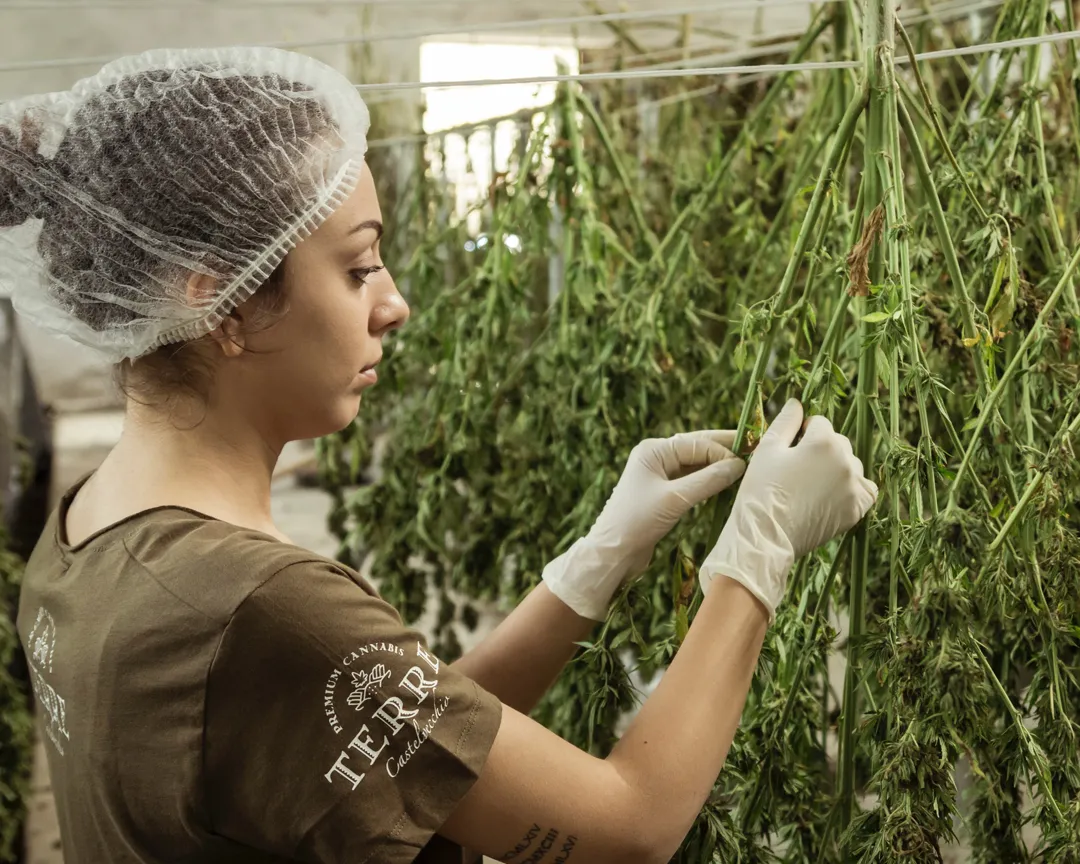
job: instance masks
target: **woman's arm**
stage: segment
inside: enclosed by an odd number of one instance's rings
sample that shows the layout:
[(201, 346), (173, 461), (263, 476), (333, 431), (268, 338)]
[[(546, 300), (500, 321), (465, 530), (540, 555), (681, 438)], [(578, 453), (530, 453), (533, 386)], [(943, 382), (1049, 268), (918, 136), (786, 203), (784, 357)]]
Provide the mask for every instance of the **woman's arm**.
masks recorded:
[(504, 710), (501, 726), (481, 776), (439, 832), (451, 840), (500, 860), (603, 864), (663, 864), (675, 852), (707, 798), (724, 763), (738, 724), (768, 623), (768, 610), (741, 585), (725, 578), (712, 587), (674, 661), (606, 761), (586, 754), (515, 711)]
[(541, 582), (485, 640), (451, 665), (455, 670), (469, 677), (508, 706), (527, 715), (553, 683), (576, 649), (575, 643), (585, 639), (597, 622), (578, 615)]
[(454, 664), (454, 668), (470, 677), (507, 705), (524, 714), (530, 712), (575, 652), (574, 643), (585, 639), (597, 621), (604, 619), (610, 601), (622, 584), (643, 572), (652, 557), (655, 545), (690, 508), (727, 488), (741, 476), (746, 466), (727, 449), (736, 435), (731, 431), (706, 430), (640, 442), (630, 455), (621, 478), (589, 533), (544, 568), (542, 583), (478, 646)]
[(705, 598), (685, 640), (663, 678), (606, 760), (596, 759), (507, 707), (483, 772), (439, 832), (470, 849), (513, 862), (617, 864), (663, 864), (675, 853), (717, 779), (733, 740), (768, 624), (786, 589), (787, 574), (796, 559), (855, 525), (872, 507), (877, 491), (852, 453), (851, 443), (834, 432), (824, 417), (811, 420), (799, 445), (792, 446), (803, 425), (802, 407), (792, 401), (764, 435), (738, 495), (732, 516), (701, 570)]

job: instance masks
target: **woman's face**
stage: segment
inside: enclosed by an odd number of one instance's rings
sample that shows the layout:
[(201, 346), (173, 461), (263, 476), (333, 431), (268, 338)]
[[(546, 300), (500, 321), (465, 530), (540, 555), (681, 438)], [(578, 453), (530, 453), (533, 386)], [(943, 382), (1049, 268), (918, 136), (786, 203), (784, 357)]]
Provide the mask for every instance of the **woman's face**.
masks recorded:
[[(219, 368), (216, 391), (255, 418), (265, 436), (275, 443), (318, 437), (343, 429), (356, 418), (363, 392), (377, 382), (375, 367), (381, 359), (383, 337), (406, 322), (410, 311), (380, 257), (382, 216), (372, 176), (366, 165), (356, 190), (323, 225), (291, 251), (285, 260), (284, 288), (287, 311), (281, 319), (265, 330), (242, 335), (243, 351), (234, 351)], [(238, 309), (241, 323), (247, 318), (252, 299)]]

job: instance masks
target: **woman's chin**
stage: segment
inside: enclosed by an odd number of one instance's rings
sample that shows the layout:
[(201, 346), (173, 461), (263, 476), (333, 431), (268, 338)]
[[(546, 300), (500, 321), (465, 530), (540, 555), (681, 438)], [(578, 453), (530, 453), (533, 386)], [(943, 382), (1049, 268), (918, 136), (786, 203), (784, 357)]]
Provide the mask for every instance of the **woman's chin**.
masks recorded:
[(350, 426), (357, 418), (361, 410), (363, 397), (361, 393), (357, 393), (350, 396), (347, 400), (343, 400), (342, 404), (334, 419), (334, 428), (331, 432), (338, 432)]
[(306, 417), (302, 427), (298, 426), (293, 430), (290, 440), (307, 440), (320, 438), (340, 432), (350, 426), (356, 419), (359, 413), (361, 399), (359, 394), (351, 394), (336, 405), (333, 410), (317, 417), (310, 415)]

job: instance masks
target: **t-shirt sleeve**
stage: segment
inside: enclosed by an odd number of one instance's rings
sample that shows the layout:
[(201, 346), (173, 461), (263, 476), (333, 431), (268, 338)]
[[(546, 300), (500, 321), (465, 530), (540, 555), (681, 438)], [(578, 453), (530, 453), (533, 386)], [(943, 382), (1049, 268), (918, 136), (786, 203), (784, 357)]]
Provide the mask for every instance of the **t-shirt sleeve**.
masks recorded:
[(414, 861), (479, 776), (501, 721), (501, 702), (432, 654), (422, 636), (403, 625), (396, 611), (330, 562), (305, 562), (286, 566), (243, 602), (226, 627), (209, 675), (205, 710), (204, 773), (208, 817), (214, 834), (271, 853), (318, 864), (403, 864)]

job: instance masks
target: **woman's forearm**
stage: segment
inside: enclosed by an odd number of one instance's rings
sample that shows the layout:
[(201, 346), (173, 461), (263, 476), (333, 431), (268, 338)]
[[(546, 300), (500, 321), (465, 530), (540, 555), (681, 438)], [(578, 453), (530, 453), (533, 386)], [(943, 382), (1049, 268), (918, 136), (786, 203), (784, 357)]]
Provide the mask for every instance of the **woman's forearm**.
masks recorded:
[(671, 859), (706, 801), (728, 754), (757, 662), (769, 618), (768, 610), (742, 585), (725, 577), (714, 582), (670, 668), (606, 760), (601, 760), (570, 745), (510, 708), (504, 710), (500, 728), (480, 776), (441, 831), (448, 839), (501, 860), (515, 855), (544, 857), (546, 837), (553, 857), (562, 849), (576, 862), (595, 864), (663, 864)]
[(615, 766), (628, 785), (640, 794), (639, 806), (649, 814), (665, 861), (674, 853), (710, 794), (727, 756), (741, 716), (768, 625), (768, 611), (748, 590), (733, 580), (719, 579), (707, 596), (671, 666), (621, 738), (607, 761)]
[(455, 670), (466, 675), (506, 704), (523, 713), (529, 713), (554, 682), (577, 648), (574, 643), (584, 640), (597, 623), (579, 616), (541, 584), (484, 640), (452, 665)]

